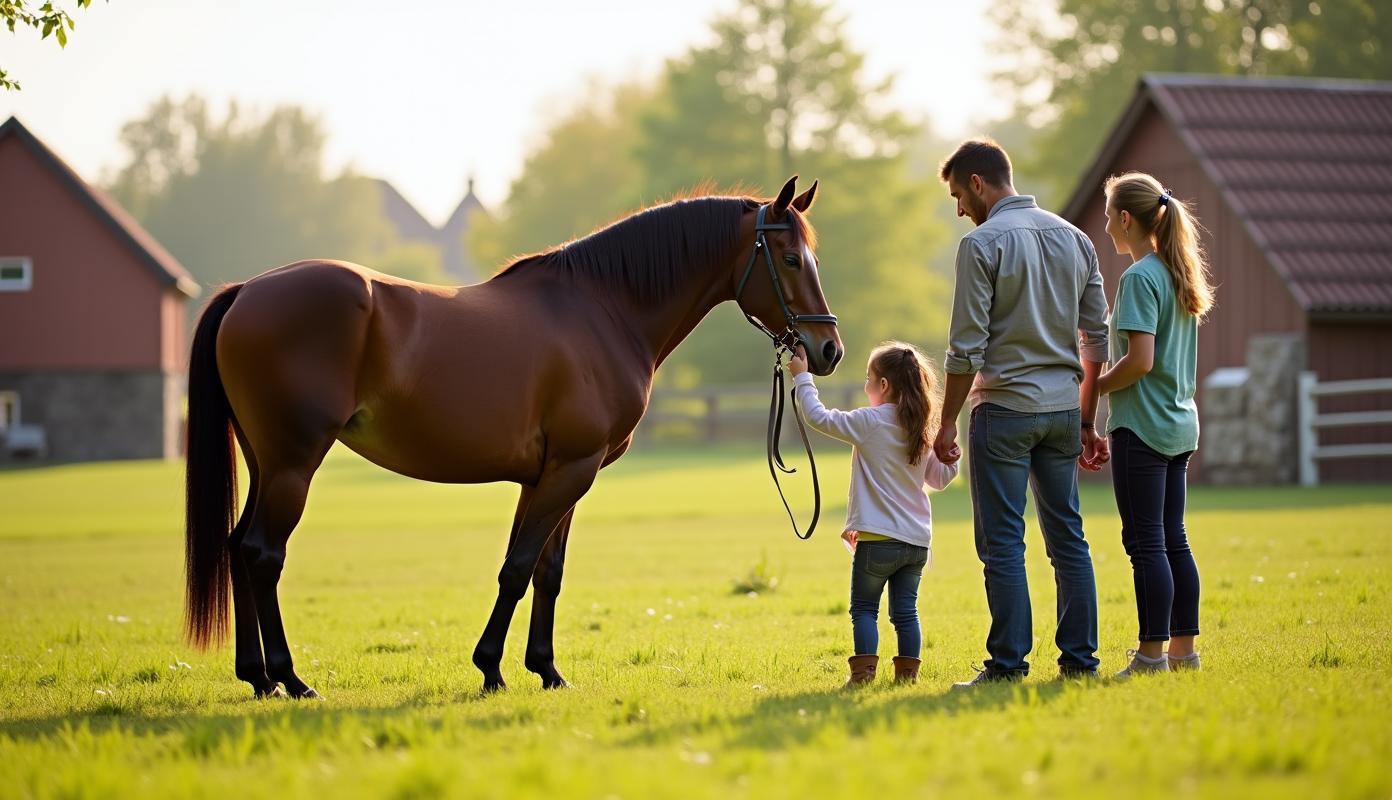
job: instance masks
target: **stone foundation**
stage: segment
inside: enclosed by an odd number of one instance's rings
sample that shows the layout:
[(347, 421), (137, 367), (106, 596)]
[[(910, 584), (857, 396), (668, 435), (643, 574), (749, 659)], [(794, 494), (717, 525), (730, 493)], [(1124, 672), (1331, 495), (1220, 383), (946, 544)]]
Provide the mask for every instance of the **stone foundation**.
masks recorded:
[(1205, 482), (1228, 485), (1259, 485), (1292, 484), (1298, 480), (1298, 441), (1297, 437), (1298, 377), (1306, 362), (1305, 340), (1298, 335), (1272, 334), (1251, 337), (1247, 347), (1246, 368), (1219, 368), (1204, 378), (1200, 416), (1201, 424), (1202, 472)]
[[(181, 455), (185, 374), (154, 370), (50, 371), (0, 372), (0, 391), (16, 391), (20, 398), (20, 423), (43, 427), (47, 440), (49, 461), (64, 462), (128, 459), (176, 458)], [(8, 450), (0, 446), (0, 460), (8, 458)]]

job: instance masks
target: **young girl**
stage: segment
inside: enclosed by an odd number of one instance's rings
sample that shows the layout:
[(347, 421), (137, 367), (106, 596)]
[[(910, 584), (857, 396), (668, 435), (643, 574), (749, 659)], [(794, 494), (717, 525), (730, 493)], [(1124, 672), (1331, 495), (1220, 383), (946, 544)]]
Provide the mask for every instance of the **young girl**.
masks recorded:
[(932, 451), (930, 434), (936, 427), (937, 380), (924, 356), (914, 346), (890, 341), (878, 347), (870, 356), (864, 390), (871, 406), (847, 412), (823, 407), (800, 347), (789, 365), (802, 411), (810, 428), (854, 446), (846, 524), (842, 537), (854, 553), (849, 604), (856, 655), (849, 658), (850, 674), (847, 686), (873, 681), (878, 663), (877, 619), (881, 592), (889, 584), (889, 614), (897, 634), (899, 654), (894, 660), (896, 682), (916, 682), (920, 663), (921, 634), (916, 609), (918, 587), (931, 547), (931, 509), (924, 485), (941, 490), (958, 474), (959, 465), (943, 465)]
[(1139, 644), (1129, 665), (1116, 676), (1125, 679), (1138, 673), (1200, 668), (1194, 641), (1199, 631), (1199, 576), (1184, 528), (1187, 464), (1199, 441), (1199, 421), (1195, 401), (1198, 324), (1214, 302), (1193, 211), (1150, 175), (1134, 172), (1110, 178), (1105, 184), (1107, 228), (1118, 253), (1130, 255), (1135, 261), (1121, 277), (1111, 319), (1112, 367), (1099, 378), (1099, 392), (1111, 398), (1107, 429), (1111, 437), (1114, 488), (1122, 523), (1122, 540), (1132, 564), (1139, 622)]

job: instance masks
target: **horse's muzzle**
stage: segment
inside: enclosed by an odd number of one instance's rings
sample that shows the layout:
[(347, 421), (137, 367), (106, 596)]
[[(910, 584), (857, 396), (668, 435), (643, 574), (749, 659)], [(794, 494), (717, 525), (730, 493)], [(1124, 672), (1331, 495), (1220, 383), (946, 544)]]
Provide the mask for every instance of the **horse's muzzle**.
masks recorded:
[(844, 356), (844, 348), (834, 325), (829, 325), (830, 336), (817, 336), (803, 330), (798, 330), (798, 338), (808, 356), (809, 370), (817, 376), (825, 376), (831, 374)]

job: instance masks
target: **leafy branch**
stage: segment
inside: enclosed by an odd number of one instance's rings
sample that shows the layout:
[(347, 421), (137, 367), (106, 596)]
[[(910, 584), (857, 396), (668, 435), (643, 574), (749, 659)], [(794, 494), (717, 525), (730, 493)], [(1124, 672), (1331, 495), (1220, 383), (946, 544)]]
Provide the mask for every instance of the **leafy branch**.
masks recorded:
[[(24, 26), (41, 31), (41, 39), (46, 39), (52, 34), (61, 48), (66, 48), (68, 32), (75, 29), (75, 21), (71, 15), (51, 2), (45, 2), (36, 9), (32, 8), (26, 0), (0, 0), (0, 16), (11, 33), (15, 32), (18, 26)], [(20, 90), (22, 86), (0, 67), (0, 90)], [(78, 8), (90, 7), (92, 0), (75, 0)]]

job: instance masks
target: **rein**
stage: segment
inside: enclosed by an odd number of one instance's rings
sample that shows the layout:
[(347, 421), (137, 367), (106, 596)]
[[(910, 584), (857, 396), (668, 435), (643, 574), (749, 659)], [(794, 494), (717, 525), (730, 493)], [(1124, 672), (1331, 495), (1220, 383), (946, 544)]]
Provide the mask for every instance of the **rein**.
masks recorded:
[(785, 400), (782, 356), (794, 353), (798, 342), (796, 326), (801, 322), (823, 322), (836, 324), (838, 318), (831, 314), (794, 314), (789, 306), (765, 234), (768, 230), (790, 230), (790, 223), (765, 224), (766, 204), (758, 208), (755, 229), (755, 243), (750, 258), (735, 294), (737, 304), (762, 251), (774, 291), (788, 326), (780, 336), (740, 307), (749, 323), (771, 340), (775, 357), (766, 445), (769, 470), (796, 536), (804, 541), (810, 538), (820, 517), (821, 495), (815, 460), (798, 405), (796, 394), (792, 395), (793, 413), (808, 460), (812, 478), (814, 497), (814, 510), (805, 534), (801, 532), (781, 486), (778, 473), (793, 474), (797, 469), (786, 466), (781, 455), (780, 440)]

